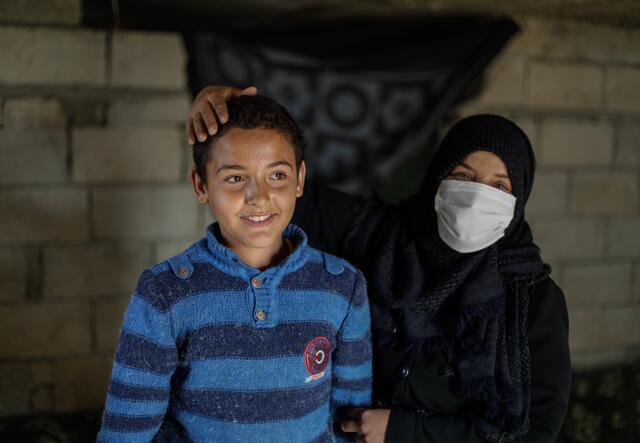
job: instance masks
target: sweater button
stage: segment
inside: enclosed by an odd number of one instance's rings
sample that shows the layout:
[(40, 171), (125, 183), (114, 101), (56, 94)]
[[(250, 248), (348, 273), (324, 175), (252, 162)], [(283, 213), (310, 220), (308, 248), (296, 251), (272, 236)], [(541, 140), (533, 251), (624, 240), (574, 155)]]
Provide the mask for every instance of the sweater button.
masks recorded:
[(258, 310), (255, 312), (255, 316), (257, 320), (261, 321), (265, 320), (266, 316), (265, 312), (262, 310)]
[(251, 279), (251, 283), (254, 288), (260, 288), (262, 284), (262, 282), (259, 278), (255, 277)]
[(400, 376), (403, 378), (407, 378), (409, 375), (410, 371), (408, 367), (403, 367), (400, 371)]
[(190, 274), (190, 272), (188, 268), (184, 267), (180, 267), (178, 270), (179, 275), (182, 277), (188, 277)]

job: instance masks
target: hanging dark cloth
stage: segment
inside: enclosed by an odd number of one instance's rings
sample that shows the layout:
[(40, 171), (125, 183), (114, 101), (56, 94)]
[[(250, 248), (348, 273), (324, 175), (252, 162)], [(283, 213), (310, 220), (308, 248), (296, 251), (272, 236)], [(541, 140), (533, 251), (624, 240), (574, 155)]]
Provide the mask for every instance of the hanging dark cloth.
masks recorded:
[(479, 91), (483, 71), (518, 28), (511, 19), (486, 17), (386, 17), (315, 21), (311, 23), (283, 22), (232, 29), (232, 23), (217, 32), (185, 32), (185, 42), (189, 57), (189, 84), (194, 95), (207, 85), (219, 84), (243, 87), (255, 84), (262, 94), (273, 98), (286, 107), (304, 131), (308, 142), (307, 161), (309, 177), (321, 183), (339, 187), (351, 193), (364, 193), (373, 183), (388, 181), (396, 169), (433, 145), (442, 122), (450, 118), (455, 106)]

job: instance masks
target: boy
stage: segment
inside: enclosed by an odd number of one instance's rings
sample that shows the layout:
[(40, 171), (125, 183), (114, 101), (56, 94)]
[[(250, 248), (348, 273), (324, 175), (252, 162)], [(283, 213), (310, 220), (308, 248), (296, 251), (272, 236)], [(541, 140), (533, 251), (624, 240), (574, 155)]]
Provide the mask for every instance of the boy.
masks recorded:
[(333, 424), (341, 407), (366, 405), (370, 402), (371, 357), (367, 295), (363, 275), (343, 260), (308, 247), (305, 232), (290, 223), (297, 197), (302, 196), (305, 174), (303, 135), (287, 111), (271, 99), (259, 96), (242, 96), (229, 102), (229, 120), (215, 135), (194, 147), (194, 167), (191, 176), (198, 202), (209, 205), (217, 222), (208, 227), (205, 237), (180, 254), (143, 272), (126, 314), (116, 353), (101, 431), (98, 436), (99, 442), (182, 442), (329, 442), (335, 440)]

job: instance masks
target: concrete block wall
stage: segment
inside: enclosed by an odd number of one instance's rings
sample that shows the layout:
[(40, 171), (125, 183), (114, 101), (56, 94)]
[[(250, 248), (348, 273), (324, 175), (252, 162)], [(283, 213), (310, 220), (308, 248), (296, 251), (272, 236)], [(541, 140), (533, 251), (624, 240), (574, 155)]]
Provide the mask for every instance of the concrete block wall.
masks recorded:
[[(0, 387), (0, 417), (44, 411), (67, 411), (102, 408), (115, 343), (124, 311), (140, 270), (183, 249), (201, 235), (210, 218), (206, 208), (197, 205), (187, 178), (190, 151), (183, 140), (183, 122), (189, 102), (185, 70), (186, 54), (177, 33), (114, 32), (88, 29), (79, 25), (81, 0), (32, 0), (0, 4), (0, 261)], [(639, 195), (640, 166), (639, 31), (544, 20), (521, 19), (525, 30), (493, 65), (484, 94), (462, 110), (466, 113), (482, 111), (501, 112), (517, 119), (534, 140), (541, 167), (528, 214), (545, 257), (554, 265), (554, 276), (566, 292), (571, 310), (573, 358), (578, 365), (597, 365), (632, 358), (640, 347), (640, 226)]]
[(538, 170), (527, 214), (543, 256), (553, 267), (552, 275), (567, 297), (571, 324), (570, 339), (574, 368), (583, 368), (614, 364), (639, 358), (640, 352), (640, 29), (624, 29), (574, 22), (519, 18), (522, 30), (491, 67), (483, 93), (462, 109), (463, 115), (481, 112), (499, 113), (514, 118), (530, 136), (537, 156)]
[(183, 124), (190, 100), (186, 82), (186, 55), (180, 35), (173, 33), (116, 32), (88, 29), (79, 25), (82, 0), (27, 0), (0, 4), (0, 203), (0, 371), (0, 417), (44, 411), (62, 412), (103, 407), (114, 347), (128, 300), (142, 269), (183, 249), (202, 234), (207, 219), (205, 209), (197, 204), (187, 176), (189, 153), (183, 134)]

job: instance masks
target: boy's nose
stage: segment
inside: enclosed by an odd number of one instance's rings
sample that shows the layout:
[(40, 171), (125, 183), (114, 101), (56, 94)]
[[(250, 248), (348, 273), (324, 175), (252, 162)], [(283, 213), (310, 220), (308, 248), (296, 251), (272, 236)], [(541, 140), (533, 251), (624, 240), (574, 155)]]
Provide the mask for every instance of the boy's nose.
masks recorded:
[(246, 192), (245, 196), (246, 200), (246, 203), (252, 206), (259, 207), (263, 206), (268, 199), (268, 195), (266, 189), (259, 184), (254, 182), (246, 187)]

